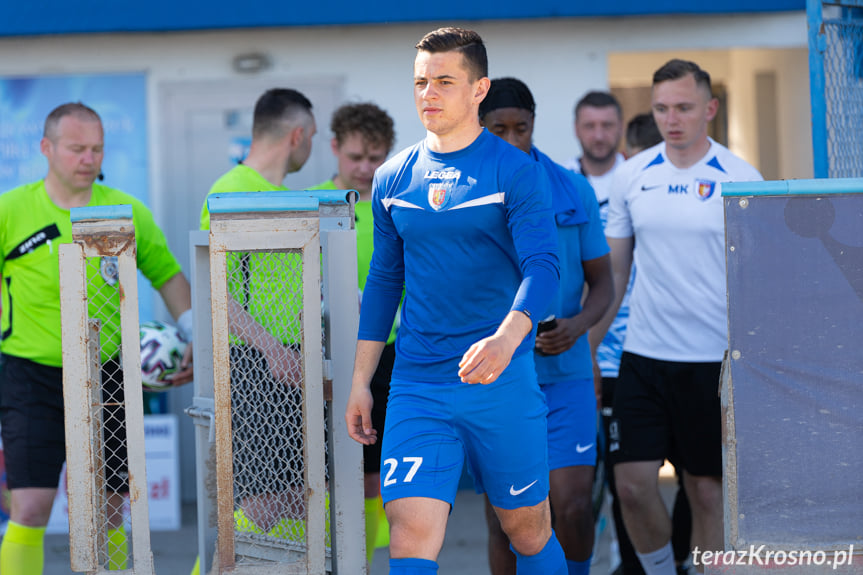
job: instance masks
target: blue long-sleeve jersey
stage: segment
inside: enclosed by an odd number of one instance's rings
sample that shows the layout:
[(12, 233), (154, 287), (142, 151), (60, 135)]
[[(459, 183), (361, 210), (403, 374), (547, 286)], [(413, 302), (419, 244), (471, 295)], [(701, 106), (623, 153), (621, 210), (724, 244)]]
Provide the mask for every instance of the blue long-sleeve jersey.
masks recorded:
[[(450, 382), (457, 379), (458, 362), (472, 344), (493, 334), (510, 310), (523, 311), (536, 323), (554, 298), (559, 284), (559, 267), (549, 181), (542, 167), (526, 154), (484, 130), (470, 146), (452, 153), (431, 152), (423, 141), (403, 151), (379, 168), (373, 182), (374, 250), (363, 298), (359, 334), (360, 340), (385, 341), (404, 287), (405, 295), (396, 346), (395, 378), (424, 382)], [(517, 348), (514, 357), (533, 350), (533, 332)]]

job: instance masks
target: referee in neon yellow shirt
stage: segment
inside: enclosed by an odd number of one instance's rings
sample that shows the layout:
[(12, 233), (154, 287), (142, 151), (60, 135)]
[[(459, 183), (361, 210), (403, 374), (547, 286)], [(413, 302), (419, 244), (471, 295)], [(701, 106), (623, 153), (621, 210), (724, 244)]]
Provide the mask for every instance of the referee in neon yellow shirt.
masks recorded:
[[(104, 153), (102, 124), (97, 112), (81, 103), (67, 103), (53, 110), (47, 117), (40, 146), (49, 166), (45, 179), (18, 187), (0, 196), (0, 275), (3, 279), (2, 297), (0, 391), (0, 423), (11, 503), (11, 517), (0, 547), (0, 571), (5, 575), (42, 575), (44, 561), (43, 540), (65, 455), (59, 272), (59, 244), (73, 241), (69, 210), (74, 207), (132, 204), (137, 250), (137, 266), (158, 291), (184, 334), (191, 341), (192, 329), (190, 286), (148, 208), (135, 197), (97, 183)], [(122, 524), (123, 493), (128, 492), (124, 416), (120, 413), (106, 419), (106, 457), (109, 509), (107, 542), (110, 569), (125, 569), (129, 548)], [(122, 376), (117, 358), (120, 345), (118, 318), (119, 296), (114, 291), (93, 289), (90, 298), (90, 314), (103, 320), (101, 338), (103, 380), (106, 394), (118, 399), (122, 393)], [(116, 283), (116, 266), (102, 265), (100, 270), (88, 270), (88, 286)], [(192, 381), (191, 344), (183, 361), (184, 368), (171, 378), (175, 386)]]

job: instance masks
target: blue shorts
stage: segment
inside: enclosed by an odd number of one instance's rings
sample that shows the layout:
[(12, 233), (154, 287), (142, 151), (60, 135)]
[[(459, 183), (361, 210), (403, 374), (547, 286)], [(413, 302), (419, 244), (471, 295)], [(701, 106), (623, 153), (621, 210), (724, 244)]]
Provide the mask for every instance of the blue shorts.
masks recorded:
[(393, 378), (391, 385), (382, 450), (381, 481), (383, 502), (406, 497), (429, 497), (453, 504), (465, 459), (478, 493), (486, 492), (492, 504), (500, 508), (511, 509), (535, 505), (546, 499), (549, 489), (546, 434), (547, 430), (545, 399), (537, 383), (532, 354), (526, 354), (513, 360), (497, 380), (489, 385), (463, 383), (456, 379), (450, 383), (421, 383)]
[(593, 379), (579, 379), (571, 381), (543, 384), (541, 389), (545, 395), (549, 411), (548, 418), (548, 442), (549, 466), (551, 470), (578, 465), (595, 465), (597, 456), (597, 420), (594, 384)]

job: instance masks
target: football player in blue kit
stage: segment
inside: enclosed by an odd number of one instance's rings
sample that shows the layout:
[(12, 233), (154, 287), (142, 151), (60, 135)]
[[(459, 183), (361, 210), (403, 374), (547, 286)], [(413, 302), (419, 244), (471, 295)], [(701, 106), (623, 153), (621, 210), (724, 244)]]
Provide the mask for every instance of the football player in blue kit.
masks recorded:
[(390, 574), (437, 574), (437, 562), (465, 458), (478, 490), (487, 494), (513, 546), (520, 574), (566, 575), (565, 555), (551, 529), (546, 434), (546, 404), (537, 382), (533, 356), (535, 326), (558, 291), (559, 267), (549, 182), (540, 164), (479, 126), (478, 108), (489, 88), (486, 51), (481, 38), (471, 30), (444, 28), (429, 33), (418, 43), (414, 69), (415, 106), (428, 134), (424, 140), (396, 155), (376, 172), (373, 185), (374, 251), (364, 294), (352, 387), (345, 415), (351, 437), (366, 445), (377, 440), (369, 419), (373, 400), (368, 387), (405, 288), (382, 454), (382, 494), (391, 528)]
[[(552, 184), (552, 201), (557, 231), (561, 276), (560, 289), (545, 313), (555, 316), (555, 326), (537, 336), (535, 359), (539, 383), (549, 409), (547, 421), (550, 476), (550, 499), (554, 514), (554, 528), (565, 552), (569, 575), (585, 575), (589, 574), (594, 535), (594, 520), (591, 500), (596, 459), (597, 405), (593, 373), (593, 362), (586, 332), (604, 315), (614, 297), (609, 252), (595, 194), (587, 179), (554, 162), (534, 146), (532, 140), (536, 105), (529, 88), (519, 80), (511, 77), (492, 80), (489, 92), (479, 109), (481, 122), (488, 130), (527, 154), (544, 168)], [(496, 517), (486, 506), (489, 531), (489, 562), (493, 575), (515, 573), (515, 562)], [(588, 290), (582, 306), (585, 284)]]

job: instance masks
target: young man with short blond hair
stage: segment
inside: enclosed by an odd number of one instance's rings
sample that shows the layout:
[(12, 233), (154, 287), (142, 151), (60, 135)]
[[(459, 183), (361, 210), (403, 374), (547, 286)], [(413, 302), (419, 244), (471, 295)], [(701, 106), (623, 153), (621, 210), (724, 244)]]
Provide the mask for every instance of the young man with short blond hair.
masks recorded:
[(673, 59), (658, 69), (653, 76), (652, 110), (664, 141), (629, 159), (614, 175), (606, 234), (612, 251), (612, 263), (616, 286), (626, 285), (633, 261), (638, 269), (630, 301), (631, 311), (615, 395), (610, 450), (625, 525), (647, 575), (675, 574), (671, 543), (671, 523), (658, 489), (658, 470), (665, 458), (674, 459), (682, 470), (693, 517), (692, 544), (704, 549), (722, 549), (722, 509), (720, 409), (718, 393), (720, 367), (727, 344), (724, 220), (721, 187), (723, 182), (761, 180), (758, 171), (708, 136), (708, 124), (716, 114), (718, 103), (711, 93), (709, 74), (693, 62)]

